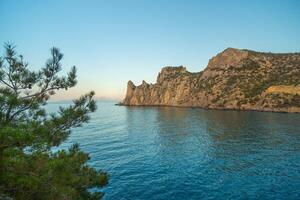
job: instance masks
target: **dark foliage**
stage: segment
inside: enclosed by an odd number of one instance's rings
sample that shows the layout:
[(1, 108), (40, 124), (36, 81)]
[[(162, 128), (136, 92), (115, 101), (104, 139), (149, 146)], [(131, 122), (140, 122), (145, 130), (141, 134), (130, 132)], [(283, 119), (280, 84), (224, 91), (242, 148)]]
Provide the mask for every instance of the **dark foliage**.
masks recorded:
[(22, 56), (17, 55), (14, 46), (6, 43), (4, 56), (0, 58), (0, 198), (7, 199), (92, 199), (100, 199), (104, 194), (100, 192), (90, 192), (90, 188), (100, 188), (107, 184), (108, 177), (106, 173), (101, 171), (97, 171), (86, 164), (89, 159), (88, 155), (80, 150), (78, 145), (74, 144), (69, 150), (63, 150), (53, 153), (50, 148), (60, 145), (69, 136), (71, 128), (78, 127), (89, 120), (88, 114), (96, 110), (96, 105), (93, 99), (94, 92), (91, 92), (74, 101), (73, 104), (66, 108), (60, 108), (58, 113), (49, 115), (43, 107), (46, 103), (50, 96), (54, 95), (56, 90), (66, 90), (76, 85), (76, 68), (72, 67), (71, 71), (65, 76), (58, 75), (61, 69), (61, 61), (63, 57), (58, 48), (51, 48), (51, 58), (48, 59), (44, 68), (37, 72), (31, 71)]

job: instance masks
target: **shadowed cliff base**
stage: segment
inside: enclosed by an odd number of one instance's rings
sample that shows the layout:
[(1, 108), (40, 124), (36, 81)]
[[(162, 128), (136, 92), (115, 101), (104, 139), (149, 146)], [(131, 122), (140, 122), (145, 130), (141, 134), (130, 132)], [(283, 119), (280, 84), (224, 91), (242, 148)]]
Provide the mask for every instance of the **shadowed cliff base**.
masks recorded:
[(133, 106), (167, 106), (190, 107), (198, 107), (210, 109), (252, 110), (260, 111), (283, 112), (291, 112), (300, 113), (300, 53), (269, 53), (257, 52), (249, 50), (243, 50), (232, 48), (227, 48), (222, 52), (211, 58), (205, 70), (197, 73), (188, 72), (185, 67), (181, 66), (177, 67), (164, 67), (158, 75), (157, 80), (155, 84), (149, 84), (143, 81), (141, 85), (135, 86), (133, 82), (129, 81), (127, 85), (127, 91), (125, 99), (118, 105)]

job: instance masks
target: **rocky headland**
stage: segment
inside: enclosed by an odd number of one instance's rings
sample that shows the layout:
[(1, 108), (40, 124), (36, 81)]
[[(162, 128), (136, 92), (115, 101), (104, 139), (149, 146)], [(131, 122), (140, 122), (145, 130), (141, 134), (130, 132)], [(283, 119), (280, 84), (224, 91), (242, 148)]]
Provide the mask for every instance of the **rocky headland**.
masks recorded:
[(143, 81), (141, 85), (135, 86), (133, 82), (129, 81), (127, 85), (127, 91), (125, 99), (120, 104), (130, 106), (168, 106), (197, 107), (213, 109), (257, 110), (262, 111), (285, 112), (295, 112), (300, 113), (300, 53), (266, 53), (229, 48), (210, 59), (208, 65), (203, 71), (196, 73), (192, 73), (186, 70), (184, 66), (174, 67), (164, 67), (158, 75), (156, 84), (150, 84)]

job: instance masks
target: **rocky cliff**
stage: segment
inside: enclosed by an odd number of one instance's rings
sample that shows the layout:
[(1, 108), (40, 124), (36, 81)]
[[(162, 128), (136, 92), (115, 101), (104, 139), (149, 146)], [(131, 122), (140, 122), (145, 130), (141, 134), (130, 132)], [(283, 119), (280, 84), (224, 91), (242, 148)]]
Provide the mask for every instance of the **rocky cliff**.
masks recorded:
[(144, 81), (141, 85), (135, 86), (130, 80), (128, 83), (126, 97), (120, 104), (132, 106), (174, 106), (197, 107), (216, 109), (258, 110), (263, 111), (288, 112), (300, 112), (300, 53), (288, 53), (284, 54), (264, 53), (247, 50), (241, 50), (232, 48), (228, 48), (211, 59), (210, 60), (205, 70), (198, 73), (192, 73), (187, 71), (185, 67), (181, 66), (177, 67), (164, 67), (158, 75), (156, 84), (149, 84)]

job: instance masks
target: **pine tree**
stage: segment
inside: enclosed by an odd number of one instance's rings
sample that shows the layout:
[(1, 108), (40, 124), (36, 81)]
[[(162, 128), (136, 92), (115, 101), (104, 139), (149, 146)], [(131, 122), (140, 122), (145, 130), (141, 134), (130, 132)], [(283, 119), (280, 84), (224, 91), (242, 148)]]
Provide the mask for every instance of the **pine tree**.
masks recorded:
[(105, 172), (96, 170), (88, 166), (86, 163), (89, 159), (88, 155), (79, 149), (78, 143), (71, 146), (69, 150), (60, 150), (56, 152), (51, 151), (52, 147), (59, 146), (70, 134), (70, 129), (81, 126), (89, 120), (88, 114), (96, 110), (96, 104), (93, 98), (95, 92), (91, 92), (73, 101), (73, 104), (68, 107), (61, 107), (57, 113), (47, 113), (44, 107), (51, 96), (58, 90), (67, 90), (77, 84), (75, 65), (66, 76), (59, 76), (62, 67), (61, 62), (63, 55), (57, 48), (52, 48), (50, 57), (43, 68), (37, 72), (31, 71), (21, 55), (17, 55), (14, 46), (6, 43), (4, 56), (0, 58), (0, 199), (41, 199), (45, 200), (50, 199), (100, 199), (104, 194), (100, 192), (90, 192), (92, 188), (100, 188), (106, 185), (108, 180), (108, 176)]

